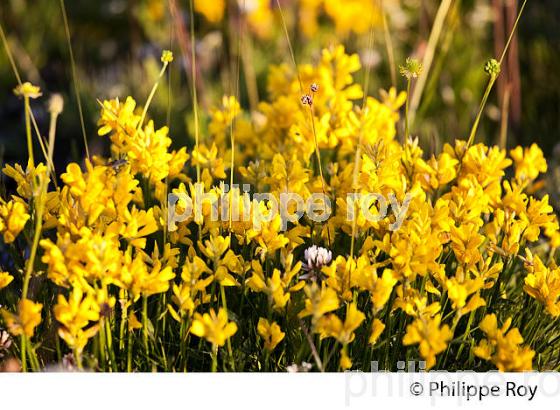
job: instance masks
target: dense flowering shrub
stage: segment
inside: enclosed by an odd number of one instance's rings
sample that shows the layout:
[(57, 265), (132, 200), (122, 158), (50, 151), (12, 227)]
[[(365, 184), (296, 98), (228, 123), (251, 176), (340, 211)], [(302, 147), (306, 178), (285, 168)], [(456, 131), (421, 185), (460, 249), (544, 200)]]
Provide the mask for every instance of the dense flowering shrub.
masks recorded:
[[(408, 97), (393, 88), (380, 92), (380, 99), (365, 95), (352, 76), (361, 68), (359, 58), (338, 46), (323, 51), (317, 64), (301, 64), (297, 73), (287, 65), (271, 66), (267, 86), (269, 98), (253, 113), (244, 112), (235, 97), (227, 96), (209, 113), (210, 121), (192, 147), (173, 150), (168, 128), (154, 123), (132, 97), (102, 101), (97, 133), (110, 141), (110, 157), (92, 156), (55, 174), (51, 162), (4, 165), (3, 173), (17, 184), (17, 191), (0, 199), (0, 231), (5, 251), (10, 253), (10, 269), (0, 273), (0, 299), (4, 326), (22, 342), (14, 345), (34, 370), (61, 360), (69, 351), (74, 365), (99, 370), (283, 370), (313, 366), (314, 370), (368, 369), (374, 359), (384, 368), (395, 369), (397, 359), (425, 360), (427, 368), (517, 371), (557, 368), (560, 273), (554, 253), (560, 243), (559, 224), (539, 177), (548, 167), (538, 145), (510, 150), (458, 139), (438, 152), (425, 152), (414, 137), (405, 138), (396, 131), (400, 109)], [(314, 193), (324, 193), (332, 203), (331, 217), (319, 224), (306, 216), (282, 228), (280, 214), (262, 220), (259, 226), (229, 218), (212, 221), (210, 207), (176, 224), (168, 224), (168, 194), (175, 193), (194, 201), (196, 182), (208, 193), (235, 198), (225, 183), (249, 184), (253, 192), (294, 193), (306, 200)], [(411, 197), (401, 224), (394, 230), (395, 213), (382, 213), (377, 202), (354, 203), (347, 194), (392, 194), (399, 203)], [(252, 215), (269, 211), (268, 201), (239, 201), (235, 205)], [(39, 97), (41, 91), (29, 85), (17, 88), (25, 99)], [(232, 201), (217, 211), (230, 216)], [(217, 12), (206, 11), (207, 18), (219, 18)], [(165, 66), (173, 59), (168, 53), (162, 60)]]

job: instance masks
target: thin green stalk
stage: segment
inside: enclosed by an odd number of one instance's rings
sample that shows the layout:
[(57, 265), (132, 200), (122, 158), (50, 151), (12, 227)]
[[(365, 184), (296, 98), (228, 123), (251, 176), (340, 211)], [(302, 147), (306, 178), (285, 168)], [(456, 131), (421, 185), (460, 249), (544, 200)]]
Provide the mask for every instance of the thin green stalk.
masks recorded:
[(218, 349), (217, 345), (213, 345), (212, 348), (212, 365), (211, 370), (212, 372), (216, 372), (217, 370), (217, 359)]
[(166, 69), (168, 65), (168, 61), (163, 61), (163, 65), (161, 69), (157, 79), (151, 90), (143, 109), (140, 120), (137, 127), (137, 130), (140, 130), (143, 125), (147, 112), (157, 89), (159, 85), (160, 79), (164, 76)]
[(497, 78), (499, 74), (499, 68), (503, 62), (504, 59), (510, 44), (512, 40), (525, 7), (527, 3), (527, 0), (524, 0), (513, 26), (503, 51), (498, 62), (498, 72), (490, 72), (490, 77), (484, 94), (479, 109), (469, 136), (466, 148), (468, 149), (474, 141), (479, 123), (489, 95)]
[(5, 34), (2, 26), (0, 22), (0, 36), (2, 40), (9, 61), (15, 76), (19, 85), (21, 85), (22, 81), (14, 59), (12, 54)]
[(25, 119), (25, 123), (27, 142), (29, 161), (32, 168), (35, 168), (34, 160), (32, 140), (31, 132), (30, 115), (30, 107), (29, 98), (26, 94), (24, 97)]
[(121, 314), (121, 318), (119, 332), (119, 350), (121, 353), (124, 349), (124, 345), (125, 341), (124, 340), (125, 326), (127, 322), (128, 315), (127, 311), (128, 309), (125, 301)]
[[(231, 342), (230, 338), (228, 338), (226, 342), (227, 346), (228, 353), (228, 357), (230, 362), (231, 369), (235, 372), (235, 365), (233, 357)], [(224, 286), (220, 284), (220, 288), (222, 304), (223, 308), (226, 313), (226, 318), (228, 315), (227, 300), (225, 292), (225, 288)]]
[(104, 372), (106, 368), (106, 340), (105, 329), (104, 324), (101, 324), (99, 328), (98, 340), (99, 342), (99, 350), (100, 356), (101, 368), (102, 368)]
[[(232, 235), (233, 211), (233, 191), (235, 160), (235, 135), (234, 131), (235, 121), (235, 114), (231, 120), (229, 131), (230, 135), (231, 153), (230, 182), (229, 193), (229, 230), (230, 240)], [(240, 67), (241, 63), (240, 59), (241, 53), (241, 37), (243, 32), (243, 28), (239, 28), (239, 35), (237, 47), (237, 58), (236, 73), (234, 85), (234, 94), (238, 102), (239, 99), (239, 85)], [(242, 19), (241, 15), (239, 19)]]
[[(297, 76), (301, 94), (304, 95), (304, 90), (295, 55), (288, 31), (281, 4), (279, 0), (276, 0), (276, 2), (281, 19), (283, 29), (291, 57)], [(314, 138), (315, 152), (318, 164), (322, 187), (323, 195), (327, 197), (321, 159), (317, 138), (314, 116), (313, 102), (314, 92), (313, 90), (312, 92), (311, 100), (309, 104), (309, 111), (311, 119), (311, 125)], [(330, 248), (331, 246), (330, 231), (327, 226), (327, 234), (328, 244)]]
[(408, 141), (409, 135), (409, 114), (410, 96), (411, 82), (411, 78), (407, 76), (407, 96), (405, 106), (405, 130), (404, 139), (403, 143), (407, 143), (405, 142)]
[(73, 353), (74, 359), (79, 370), (83, 370), (82, 359), (81, 352), (77, 349), (73, 349)]
[(147, 296), (143, 296), (142, 305), (142, 312), (143, 337), (145, 352), (147, 357), (149, 356), (148, 335), (148, 311)]
[(484, 93), (479, 109), (472, 127), (466, 147), (468, 149), (473, 143), (482, 114), (490, 93), (497, 78), (497, 75), (491, 74)]
[(26, 354), (27, 342), (27, 338), (25, 334), (21, 334), (21, 358), (22, 372), (26, 373), (27, 371), (27, 358)]
[(65, 33), (69, 51), (72, 75), (73, 85), (74, 91), (76, 96), (78, 109), (80, 118), (80, 122), (85, 149), (88, 160), (90, 157), (87, 139), (87, 135), (85, 125), (81, 101), (79, 85), (77, 74), (75, 61), (71, 42), (71, 38), (68, 21), (64, 0), (60, 0), (60, 5), (62, 13), (64, 26), (65, 26)]
[(429, 37), (425, 52), (422, 61), (423, 70), (415, 84), (415, 88), (412, 97), (411, 95), (410, 112), (410, 122), (414, 123), (415, 116), (428, 76), (439, 40), (444, 27), (446, 18), (453, 0), (443, 0), (439, 5)]
[(40, 370), (40, 366), (38, 358), (34, 348), (31, 345), (28, 351), (29, 358), (31, 365), (31, 367), (34, 372), (38, 372)]
[(470, 330), (475, 316), (475, 312), (474, 310), (470, 312), (470, 313), (466, 329), (463, 335), (461, 345), (460, 345), (456, 356), (456, 360), (459, 360), (462, 352), (464, 348), (467, 337), (470, 333)]
[[(318, 165), (319, 172), (321, 180), (322, 192), (326, 199), (327, 195), (325, 184), (325, 180), (323, 174), (321, 157), (320, 152), (318, 145), (317, 135), (316, 131), (314, 115), (313, 102), (309, 105), (309, 111), (311, 119), (312, 131), (314, 138), (315, 151)], [(328, 245), (331, 249), (331, 244), (330, 231), (327, 224), (327, 235)], [(314, 92), (312, 97), (314, 99)]]
[[(23, 84), (12, 54), (6, 37), (1, 22), (0, 24), (0, 38), (2, 42), (7, 55), (15, 77), (19, 86)], [(29, 114), (31, 118), (31, 122), (34, 128), (35, 133), (39, 143), (39, 145), (46, 160), (49, 161), (49, 157), (42, 138), (36, 121), (33, 112), (29, 109)], [(56, 179), (56, 175), (54, 172), (54, 166), (52, 163), (50, 164), (53, 183), (57, 187)]]
[(127, 335), (127, 372), (131, 374), (132, 368), (132, 349), (133, 345), (132, 340), (132, 333), (134, 333), (130, 330), (128, 330)]
[[(358, 181), (360, 165), (362, 141), (363, 139), (363, 120), (366, 115), (367, 94), (369, 87), (369, 80), (371, 69), (371, 65), (367, 65), (364, 78), (362, 106), (361, 109), (362, 120), (361, 118), (362, 125), (359, 133), (354, 160), (353, 174), (352, 179), (352, 189), (355, 195), (358, 189)], [(355, 199), (352, 203), (353, 210), (352, 231), (350, 251), (350, 256), (349, 260), (352, 261), (354, 257), (355, 247), (355, 241), (357, 225), (357, 214), (355, 204)], [(374, 43), (374, 28), (373, 24), (370, 28), (368, 43), (368, 48), (369, 50), (373, 49)], [(350, 264), (348, 282), (348, 287), (350, 290), (352, 273), (352, 264)], [(373, 16), (369, 19), (373, 22)], [(381, 2), (381, 8), (383, 8), (382, 0)], [(354, 294), (354, 299), (356, 298), (356, 294)], [(382, 9), (383, 16), (384, 18), (384, 12)]]
[(35, 228), (33, 240), (29, 258), (27, 262), (23, 286), (22, 295), (22, 299), (26, 299), (27, 297), (30, 279), (32, 274), (36, 256), (40, 238), (42, 230), (43, 219), (44, 197), (46, 183), (43, 179), (41, 181), (39, 200), (36, 204), (35, 213)]
[(386, 14), (383, 0), (380, 0), (380, 7), (382, 14), (382, 21), (386, 50), (389, 63), (389, 68), (391, 77), (391, 81), (392, 87), (396, 88), (397, 84), (396, 67), (393, 48), (392, 40), (390, 32), (388, 26)]
[[(193, 102), (193, 107), (195, 134), (195, 148), (198, 153), (199, 147), (199, 117), (198, 110), (199, 112), (198, 101), (197, 89), (196, 80), (196, 46), (194, 24), (194, 9), (193, 0), (190, 0), (190, 24), (191, 46), (191, 75)], [(200, 169), (200, 165), (197, 160), (196, 169), (197, 183), (200, 183), (200, 178), (201, 174)]]
[(110, 322), (107, 318), (105, 321), (107, 350), (108, 350), (110, 362), (110, 366), (111, 370), (116, 372), (118, 370), (117, 367), (116, 359), (112, 341), (112, 333), (111, 329)]

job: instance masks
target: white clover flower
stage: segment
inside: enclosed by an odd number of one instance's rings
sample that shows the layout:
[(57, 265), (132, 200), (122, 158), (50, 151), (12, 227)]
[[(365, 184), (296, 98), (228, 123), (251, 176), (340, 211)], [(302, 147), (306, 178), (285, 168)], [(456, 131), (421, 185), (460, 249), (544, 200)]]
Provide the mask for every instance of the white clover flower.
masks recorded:
[(305, 261), (303, 264), (303, 270), (309, 272), (308, 274), (300, 276), (300, 279), (307, 279), (313, 276), (320, 271), (322, 267), (330, 263), (332, 259), (332, 252), (325, 248), (314, 245), (306, 249), (304, 253), (304, 257)]

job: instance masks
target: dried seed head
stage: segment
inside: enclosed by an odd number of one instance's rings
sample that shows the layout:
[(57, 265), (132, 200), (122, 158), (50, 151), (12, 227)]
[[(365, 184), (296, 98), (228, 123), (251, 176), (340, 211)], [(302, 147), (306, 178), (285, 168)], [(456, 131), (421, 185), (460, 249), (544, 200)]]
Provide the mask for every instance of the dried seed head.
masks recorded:
[(58, 115), (63, 111), (64, 103), (63, 97), (59, 94), (53, 94), (49, 100), (48, 107), (48, 111), (49, 111), (51, 115)]
[(307, 105), (311, 106), (313, 104), (313, 100), (312, 96), (308, 94), (304, 94), (301, 98), (301, 102), (303, 105)]

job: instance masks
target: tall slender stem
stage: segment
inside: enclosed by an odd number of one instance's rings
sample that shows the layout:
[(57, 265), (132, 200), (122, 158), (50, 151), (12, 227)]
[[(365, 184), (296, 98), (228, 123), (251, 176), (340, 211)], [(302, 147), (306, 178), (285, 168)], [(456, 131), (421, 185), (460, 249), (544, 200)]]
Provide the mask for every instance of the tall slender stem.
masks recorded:
[[(481, 117), (490, 93), (497, 78), (499, 74), (499, 71), (490, 73), (490, 77), (477, 114), (470, 133), (466, 148), (468, 149), (474, 141)], [(525, 7), (527, 3), (527, 0), (524, 0), (513, 26), (503, 51), (498, 62), (498, 66), (500, 67), (505, 57), (510, 44), (512, 40)]]
[(405, 106), (405, 128), (404, 139), (403, 144), (404, 142), (405, 144), (409, 137), (409, 107), (410, 95), (411, 83), (411, 79), (409, 76), (407, 79), (407, 96)]
[[(199, 124), (198, 101), (197, 89), (196, 80), (196, 46), (194, 26), (194, 9), (193, 0), (190, 0), (190, 23), (191, 45), (191, 72), (192, 82), (193, 107), (195, 134), (195, 148), (198, 153), (199, 150)], [(199, 162), (197, 160), (196, 167), (197, 183), (200, 183), (200, 175), (201, 175)]]
[(28, 151), (29, 161), (32, 168), (34, 168), (34, 159), (32, 141), (31, 131), (30, 116), (30, 105), (28, 96), (24, 96), (25, 121), (26, 134)]
[(148, 335), (148, 311), (147, 300), (147, 296), (143, 296), (143, 312), (142, 316), (143, 328), (143, 337), (144, 345), (146, 356), (149, 356)]
[(68, 21), (64, 0), (60, 0), (60, 5), (62, 13), (64, 26), (65, 26), (65, 33), (69, 51), (72, 75), (73, 85), (74, 90), (76, 97), (77, 103), (80, 119), (80, 123), (82, 132), (83, 140), (87, 157), (90, 158), (89, 149), (88, 147), (87, 136), (84, 119), (81, 101), (79, 85), (77, 74), (75, 61), (71, 42), (71, 38)]

